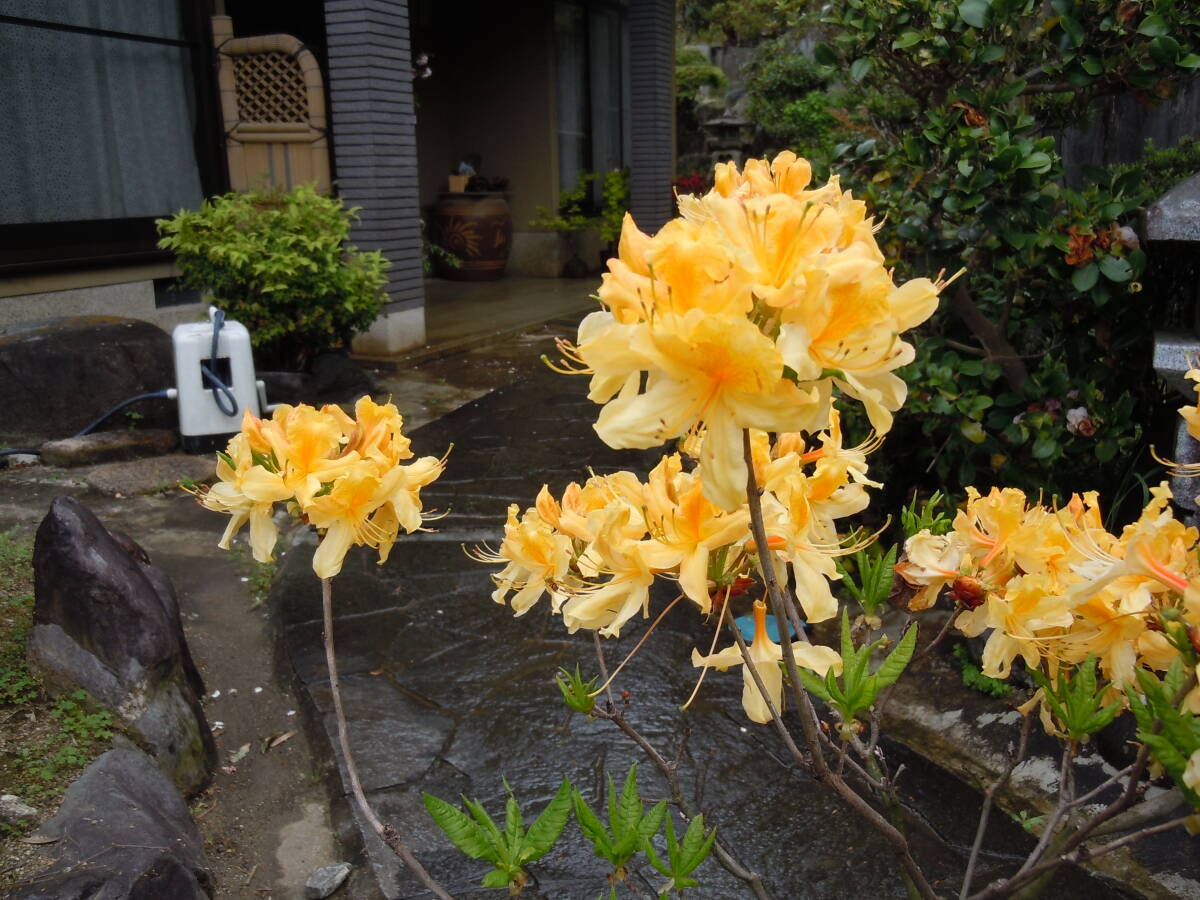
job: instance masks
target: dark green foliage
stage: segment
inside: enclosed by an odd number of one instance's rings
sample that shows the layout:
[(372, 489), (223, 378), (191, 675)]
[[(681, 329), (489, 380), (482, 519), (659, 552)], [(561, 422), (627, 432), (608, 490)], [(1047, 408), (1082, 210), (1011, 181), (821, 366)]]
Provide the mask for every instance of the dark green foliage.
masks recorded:
[[(616, 897), (616, 884), (625, 879), (629, 862), (639, 852), (645, 852), (651, 864), (671, 880), (662, 888), (662, 895), (699, 884), (691, 874), (709, 856), (715, 836), (715, 829), (705, 832), (703, 816), (695, 816), (681, 840), (677, 839), (665, 799), (646, 810), (637, 790), (637, 765), (631, 766), (619, 795), (612, 780), (608, 778), (607, 825), (593, 812), (579, 791), (565, 778), (553, 800), (526, 831), (518, 802), (505, 781), (507, 795), (505, 825), (502, 831), (478, 802), (462, 797), (465, 812), (426, 792), (423, 796), (427, 811), (455, 846), (469, 857), (488, 861), (495, 867), (483, 878), (483, 887), (508, 888), (513, 896), (521, 893), (529, 877), (523, 867), (545, 856), (561, 835), (573, 807), (581, 833), (593, 846), (595, 854), (610, 863), (609, 896)], [(665, 818), (667, 825), (665, 836), (667, 851), (665, 863), (652, 843)]]
[(1139, 727), (1138, 736), (1149, 748), (1153, 757), (1171, 777), (1192, 806), (1200, 809), (1200, 795), (1194, 785), (1188, 785), (1183, 778), (1190, 758), (1200, 749), (1200, 719), (1191, 713), (1180, 709), (1184, 688), (1188, 681), (1182, 659), (1176, 658), (1162, 679), (1143, 669), (1138, 670), (1137, 675), (1142, 696), (1131, 690), (1125, 692)]
[(593, 223), (594, 219), (591, 213), (591, 184), (596, 178), (595, 173), (581, 172), (573, 189), (560, 191), (557, 210), (552, 212), (545, 206), (537, 206), (535, 218), (530, 221), (530, 226), (535, 228), (569, 233), (588, 229)]
[(33, 612), (32, 541), (18, 536), (15, 532), (0, 532), (0, 706), (21, 705), (35, 700), (40, 694), (40, 686), (37, 680), (28, 670), (26, 664), (26, 642), (32, 626)]
[(609, 244), (615, 244), (620, 236), (625, 215), (629, 206), (631, 194), (630, 172), (626, 169), (614, 169), (606, 173), (603, 178), (603, 202), (601, 211), (600, 236), (603, 241)]
[(211, 291), (213, 303), (247, 327), (256, 350), (273, 364), (291, 365), (324, 350), (347, 344), (354, 335), (367, 329), (384, 308), (387, 262), (378, 251), (361, 251), (347, 243), (356, 210), (345, 208), (341, 200), (322, 195), (311, 185), (302, 185), (287, 193), (280, 190), (235, 192), (206, 200), (198, 211), (181, 211), (171, 218), (159, 220), (160, 247), (175, 251), (184, 286)]
[(591, 809), (577, 788), (572, 790), (572, 797), (576, 818), (581, 831), (593, 845), (595, 854), (609, 862), (618, 878), (623, 878), (626, 864), (658, 830), (662, 823), (666, 810), (666, 801), (660, 801), (647, 812), (637, 791), (637, 766), (632, 765), (619, 795), (610, 775), (608, 779), (607, 809), (608, 823), (607, 827)]
[(964, 685), (983, 694), (999, 699), (1007, 697), (1012, 693), (1013, 687), (1007, 681), (989, 676), (983, 675), (979, 667), (971, 661), (966, 644), (959, 641), (952, 649), (952, 656), (962, 670), (962, 680)]
[(705, 833), (703, 815), (697, 815), (689, 824), (682, 841), (677, 841), (673, 820), (668, 814), (665, 818), (666, 827), (665, 832), (668, 853), (666, 864), (662, 862), (648, 839), (643, 841), (643, 849), (652, 865), (671, 880), (660, 890), (660, 898), (666, 898), (671, 890), (681, 891), (685, 888), (698, 886), (699, 882), (689, 875), (708, 857), (715, 838), (715, 829)]
[(558, 673), (555, 677), (555, 682), (560, 691), (567, 706), (574, 711), (585, 715), (590, 714), (596, 702), (591, 695), (596, 687), (596, 677), (584, 682), (579, 669), (578, 663), (573, 673), (565, 668), (560, 668)]
[(903, 508), (900, 515), (902, 530), (907, 538), (927, 529), (932, 535), (944, 535), (952, 529), (953, 521), (948, 513), (953, 513), (953, 507), (942, 492), (936, 490), (927, 500), (923, 501), (918, 510), (918, 497), (914, 496), (907, 507)]

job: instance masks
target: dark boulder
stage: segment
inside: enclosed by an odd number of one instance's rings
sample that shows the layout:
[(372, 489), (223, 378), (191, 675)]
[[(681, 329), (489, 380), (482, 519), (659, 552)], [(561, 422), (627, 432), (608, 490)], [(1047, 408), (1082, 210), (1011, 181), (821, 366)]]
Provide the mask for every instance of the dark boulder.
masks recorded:
[(213, 890), (202, 840), (178, 791), (148, 756), (133, 748), (119, 748), (108, 751), (92, 763), (70, 787), (57, 814), (38, 830), (38, 836), (56, 840), (53, 844), (59, 855), (49, 868), (8, 896), (15, 900), (208, 900)]
[[(172, 340), (163, 330), (145, 321), (92, 315), (0, 326), (0, 406), (4, 411), (4, 434), (28, 437), (64, 438), (74, 434), (119, 403), (136, 395), (172, 387), (175, 382)], [(141, 416), (141, 425), (173, 428), (178, 420), (175, 402), (151, 398), (128, 408)], [(122, 423), (119, 413), (108, 425)]]
[(205, 787), (216, 764), (215, 744), (199, 701), (205, 689), (185, 640), (175, 593), (166, 575), (151, 563), (142, 548), (125, 535), (108, 532), (92, 512), (74, 498), (59, 497), (37, 530), (34, 552), (35, 596), (34, 626), (28, 644), (30, 661), (52, 692), (86, 691), (94, 701), (109, 709), (131, 735), (154, 758), (179, 789), (189, 795)]

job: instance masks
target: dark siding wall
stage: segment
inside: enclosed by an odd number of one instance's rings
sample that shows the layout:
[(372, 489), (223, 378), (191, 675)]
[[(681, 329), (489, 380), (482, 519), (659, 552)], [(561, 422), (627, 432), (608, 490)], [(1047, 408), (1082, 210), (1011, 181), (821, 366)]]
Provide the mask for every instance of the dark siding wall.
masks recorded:
[(673, 0), (631, 0), (629, 13), (630, 51), (631, 157), (631, 212), (641, 230), (651, 234), (673, 217), (675, 210), (670, 186), (674, 173), (674, 57), (675, 7)]
[(361, 249), (380, 250), (392, 263), (388, 292), (392, 299), (389, 312), (423, 305), (415, 120), (412, 90), (408, 0), (324, 0), (328, 52), (330, 104), (338, 192), (350, 206), (360, 206), (360, 220), (352, 236)]

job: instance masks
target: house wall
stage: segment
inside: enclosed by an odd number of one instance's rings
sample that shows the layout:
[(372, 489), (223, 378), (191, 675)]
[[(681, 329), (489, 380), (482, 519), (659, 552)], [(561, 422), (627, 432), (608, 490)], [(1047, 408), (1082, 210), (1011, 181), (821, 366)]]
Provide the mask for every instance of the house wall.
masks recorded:
[(155, 290), (154, 279), (174, 277), (180, 273), (171, 263), (92, 270), (77, 270), (0, 279), (0, 328), (16, 323), (60, 317), (101, 315), (135, 318), (150, 322), (169, 332), (177, 324), (195, 321), (203, 316), (207, 306), (201, 302), (162, 306)]
[(553, 8), (549, 0), (504, 4), (484, 2), (426, 4), (414, 25), (413, 51), (430, 53), (433, 76), (416, 84), (418, 157), (420, 161), (420, 205), (427, 212), (447, 188), (446, 176), (467, 152), (482, 156), (482, 175), (508, 177), (511, 208), (515, 231), (525, 231), (538, 206), (552, 206), (556, 201), (557, 170), (555, 160), (557, 139), (553, 66)]

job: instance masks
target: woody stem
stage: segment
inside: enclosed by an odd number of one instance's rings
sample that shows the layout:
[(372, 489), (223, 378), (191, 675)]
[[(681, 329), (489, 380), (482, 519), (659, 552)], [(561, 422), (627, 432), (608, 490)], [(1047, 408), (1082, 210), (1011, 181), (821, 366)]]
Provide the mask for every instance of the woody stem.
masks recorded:
[[(906, 838), (903, 834), (830, 768), (823, 755), (816, 711), (800, 680), (787, 625), (789, 601), (778, 582), (766, 532), (761, 503), (761, 491), (757, 483), (749, 430), (743, 430), (743, 453), (747, 471), (747, 500), (760, 566), (779, 630), (783, 658), (799, 716), (803, 736), (818, 780), (837, 795), (886, 839), (901, 866), (909, 892), (926, 900), (936, 900), (936, 895), (912, 855)], [(750, 662), (743, 642), (739, 640), (739, 646), (761, 692), (766, 696), (757, 674)], [(773, 718), (778, 718), (778, 713), (772, 709)]]
[(404, 863), (423, 885), (441, 900), (454, 900), (451, 896), (433, 879), (407, 847), (394, 827), (382, 823), (369, 804), (363, 789), (349, 741), (347, 724), (342, 703), (334, 640), (331, 592), (332, 578), (323, 578), (321, 582), (324, 625), (324, 643), (339, 742), (354, 799), (363, 817), (380, 838)]

